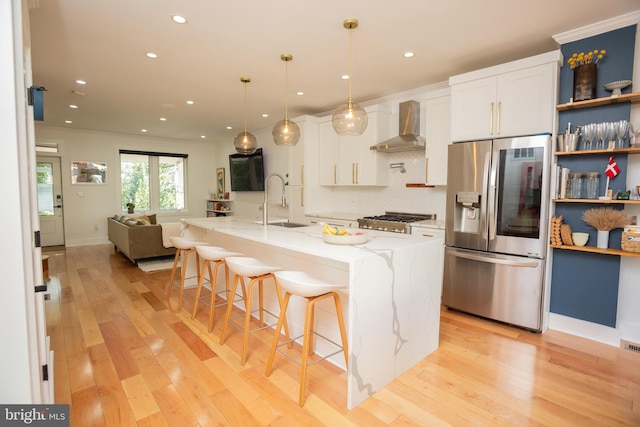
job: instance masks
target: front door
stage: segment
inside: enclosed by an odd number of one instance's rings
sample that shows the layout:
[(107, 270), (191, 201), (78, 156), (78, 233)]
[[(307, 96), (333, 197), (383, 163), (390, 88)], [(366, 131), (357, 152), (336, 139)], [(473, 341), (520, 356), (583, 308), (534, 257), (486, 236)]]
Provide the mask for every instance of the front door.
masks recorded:
[(37, 179), (38, 211), (40, 224), (41, 247), (65, 245), (64, 236), (63, 213), (60, 158), (56, 157), (42, 157), (38, 156), (36, 167)]

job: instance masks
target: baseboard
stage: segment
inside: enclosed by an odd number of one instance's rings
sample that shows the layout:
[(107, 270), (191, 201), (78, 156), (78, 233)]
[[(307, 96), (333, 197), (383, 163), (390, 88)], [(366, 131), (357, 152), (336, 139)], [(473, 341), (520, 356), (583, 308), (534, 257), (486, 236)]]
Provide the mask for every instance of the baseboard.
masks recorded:
[(578, 336), (613, 346), (620, 347), (620, 337), (617, 329), (595, 323), (569, 317), (554, 313), (549, 313), (549, 329), (555, 330)]
[(65, 241), (65, 246), (68, 247), (86, 246), (95, 245), (106, 244), (111, 243), (107, 237), (97, 237), (89, 239), (69, 239)]

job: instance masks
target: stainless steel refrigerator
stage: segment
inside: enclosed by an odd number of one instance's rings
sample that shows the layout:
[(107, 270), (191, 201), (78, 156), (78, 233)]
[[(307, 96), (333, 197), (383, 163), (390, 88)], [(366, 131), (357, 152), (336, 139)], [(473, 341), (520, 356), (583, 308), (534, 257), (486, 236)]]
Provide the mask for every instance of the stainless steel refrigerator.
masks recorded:
[(551, 136), (545, 135), (456, 143), (449, 146), (448, 159), (445, 254), (442, 302), (447, 307), (537, 331), (541, 331), (544, 292), (545, 257), (548, 240), (548, 209)]

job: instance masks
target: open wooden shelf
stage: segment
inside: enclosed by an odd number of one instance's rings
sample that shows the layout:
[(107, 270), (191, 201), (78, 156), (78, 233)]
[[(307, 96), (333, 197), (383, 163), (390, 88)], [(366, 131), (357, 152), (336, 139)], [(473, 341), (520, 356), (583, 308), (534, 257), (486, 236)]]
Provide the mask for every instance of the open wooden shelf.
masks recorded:
[(605, 150), (601, 149), (597, 150), (581, 150), (557, 152), (553, 153), (557, 156), (579, 155), (608, 154), (626, 154), (624, 153), (633, 154), (640, 154), (640, 147), (627, 147), (625, 148), (618, 148), (610, 150)]
[(640, 92), (634, 92), (612, 97), (607, 97), (575, 102), (571, 103), (559, 104), (555, 107), (559, 111), (563, 111), (586, 108), (619, 103), (632, 102), (630, 103), (640, 102)]
[(640, 200), (620, 200), (614, 199), (610, 200), (590, 199), (554, 199), (555, 202), (560, 203), (583, 203), (606, 204), (636, 204), (640, 205)]
[(552, 248), (557, 249), (573, 250), (574, 251), (586, 252), (602, 254), (618, 256), (636, 257), (640, 258), (640, 252), (634, 252), (624, 251), (620, 249), (610, 249), (612, 248), (602, 249), (591, 246), (571, 246), (564, 245), (560, 246), (551, 246)]

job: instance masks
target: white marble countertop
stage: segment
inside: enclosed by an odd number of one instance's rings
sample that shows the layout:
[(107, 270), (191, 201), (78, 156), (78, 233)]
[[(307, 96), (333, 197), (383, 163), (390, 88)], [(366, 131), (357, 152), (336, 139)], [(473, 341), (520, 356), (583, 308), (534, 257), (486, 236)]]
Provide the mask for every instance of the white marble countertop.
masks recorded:
[(330, 219), (342, 220), (355, 221), (358, 219), (371, 214), (352, 213), (346, 212), (327, 212), (323, 213), (306, 213), (305, 216), (309, 217), (332, 218)]
[(227, 217), (195, 218), (182, 220), (185, 224), (219, 232), (246, 239), (313, 255), (345, 262), (351, 262), (357, 259), (370, 256), (381, 250), (397, 250), (425, 244), (432, 240), (443, 240), (435, 238), (430, 238), (370, 230), (353, 230), (365, 233), (368, 237), (367, 243), (359, 245), (337, 245), (324, 243), (321, 224), (295, 228), (287, 228), (279, 226), (255, 224), (251, 219), (234, 216)]

